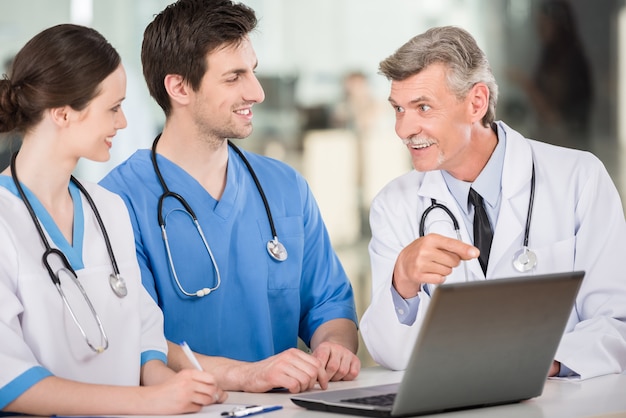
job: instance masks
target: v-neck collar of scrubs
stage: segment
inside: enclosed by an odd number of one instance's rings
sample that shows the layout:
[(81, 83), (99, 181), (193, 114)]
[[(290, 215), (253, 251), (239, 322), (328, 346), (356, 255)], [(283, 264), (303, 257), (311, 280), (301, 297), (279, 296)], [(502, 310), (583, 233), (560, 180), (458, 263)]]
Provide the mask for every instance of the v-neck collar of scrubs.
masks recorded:
[(222, 196), (215, 209), (215, 214), (226, 220), (233, 211), (238, 194), (242, 185), (242, 175), (243, 163), (239, 157), (230, 146), (228, 147), (229, 153), (227, 168), (227, 174), (226, 185)]
[[(64, 253), (74, 270), (79, 270), (84, 268), (84, 263), (82, 258), (84, 237), (84, 215), (81, 195), (77, 186), (71, 181), (68, 188), (72, 199), (74, 215), (73, 216), (73, 242), (71, 245), (57, 226), (52, 217), (39, 200), (23, 183), (20, 183), (28, 200), (32, 207), (38, 220), (47, 233), (51, 240), (58, 249)], [(0, 176), (0, 186), (3, 186), (21, 200), (19, 193), (11, 177), (7, 176)]]
[[(232, 214), (236, 199), (240, 190), (244, 167), (240, 159), (232, 149), (228, 147), (229, 152), (227, 166), (226, 185), (220, 199), (218, 200), (211, 196), (205, 188), (191, 175), (187, 171), (164, 156), (157, 153), (157, 161), (168, 189), (172, 192), (178, 193), (187, 201), (194, 211), (199, 216), (200, 209), (210, 208), (216, 215), (225, 220)], [(194, 201), (198, 202), (194, 205)]]

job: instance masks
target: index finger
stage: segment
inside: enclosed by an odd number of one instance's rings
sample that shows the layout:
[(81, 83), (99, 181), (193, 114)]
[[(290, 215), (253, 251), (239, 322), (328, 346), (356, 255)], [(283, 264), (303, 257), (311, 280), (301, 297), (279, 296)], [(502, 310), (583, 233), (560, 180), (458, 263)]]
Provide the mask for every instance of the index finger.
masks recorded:
[(455, 254), (463, 260), (468, 260), (473, 259), (478, 257), (480, 253), (479, 249), (472, 245), (466, 243), (458, 239), (435, 234), (431, 235), (437, 235), (438, 242), (436, 244), (439, 249)]

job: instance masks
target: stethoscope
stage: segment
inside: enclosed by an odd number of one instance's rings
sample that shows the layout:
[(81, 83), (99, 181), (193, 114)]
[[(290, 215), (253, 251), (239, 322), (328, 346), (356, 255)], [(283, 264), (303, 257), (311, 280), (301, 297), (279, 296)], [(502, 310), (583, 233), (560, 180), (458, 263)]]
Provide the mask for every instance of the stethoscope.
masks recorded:
[[(42, 258), (42, 262), (50, 276), (72, 318), (90, 349), (97, 353), (101, 353), (107, 349), (109, 344), (107, 336), (100, 319), (89, 297), (78, 279), (77, 275), (63, 252), (56, 248), (51, 247), (31, 205), (18, 179), (16, 169), (17, 152), (12, 156), (10, 165), (12, 178), (20, 196), (24, 203), (35, 226), (45, 248)], [(67, 299), (62, 289), (59, 275), (61, 271), (67, 274), (77, 286), (90, 310), (94, 319), (98, 326), (101, 338), (100, 347), (92, 344)], [(88, 192), (77, 179), (71, 176), (72, 183), (76, 185), (87, 201), (95, 216), (103, 235), (108, 254), (114, 271), (109, 275), (109, 283), (114, 294), (121, 298), (125, 297), (128, 292), (125, 281), (120, 273), (106, 229), (96, 206)], [(51, 255), (57, 256), (64, 266), (55, 274), (48, 260)]]
[[(161, 135), (159, 133), (152, 144), (151, 153), (151, 159), (156, 174), (163, 191), (158, 201), (158, 219), (166, 249), (171, 271), (178, 288), (184, 295), (202, 297), (209, 294), (219, 288), (221, 282), (221, 278), (218, 266), (194, 211), (183, 197), (179, 194), (169, 190), (159, 168), (156, 157), (156, 147)], [(175, 211), (181, 211), (185, 213), (192, 219), (197, 231), (200, 236), (209, 255), (216, 275), (216, 281), (214, 287), (205, 287), (194, 292), (190, 292), (184, 289), (181, 284), (175, 269), (166, 230), (166, 217), (163, 216), (163, 207), (164, 201), (167, 197), (171, 197), (175, 199), (182, 205), (184, 209), (175, 209), (168, 213), (169, 214)], [(279, 240), (277, 234), (271, 211), (266, 196), (255, 172), (247, 159), (239, 148), (234, 145), (230, 140), (227, 144), (237, 153), (246, 166), (248, 171), (252, 177), (263, 202), (273, 238), (268, 241), (266, 247), (268, 254), (275, 260), (281, 262), (286, 260), (288, 256), (287, 250)]]
[[(534, 201), (535, 187), (535, 167), (533, 161), (531, 180), (531, 187), (523, 243), (522, 247), (515, 255), (513, 261), (513, 265), (516, 270), (521, 273), (527, 272), (533, 269), (537, 264), (537, 258), (535, 253), (528, 248), (530, 227), (532, 217), (532, 213)], [(452, 212), (443, 204), (437, 203), (435, 199), (431, 199), (431, 205), (423, 212), (420, 223), (419, 230), (420, 237), (425, 236), (425, 222), (428, 215), (432, 210), (439, 209), (444, 211), (451, 219), (458, 239), (461, 240), (460, 227), (456, 218)], [(467, 268), (465, 272), (467, 282)]]

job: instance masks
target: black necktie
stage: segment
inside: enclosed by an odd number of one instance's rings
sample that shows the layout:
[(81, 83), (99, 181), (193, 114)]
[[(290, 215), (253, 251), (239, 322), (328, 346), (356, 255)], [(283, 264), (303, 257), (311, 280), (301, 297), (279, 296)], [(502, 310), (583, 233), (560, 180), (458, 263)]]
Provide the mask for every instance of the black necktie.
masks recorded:
[(479, 261), (483, 271), (486, 274), (490, 250), (493, 237), (493, 232), (485, 209), (483, 203), (483, 198), (474, 189), (470, 188), (469, 195), (469, 201), (474, 207), (474, 219), (473, 223), (474, 235), (474, 244), (480, 251)]

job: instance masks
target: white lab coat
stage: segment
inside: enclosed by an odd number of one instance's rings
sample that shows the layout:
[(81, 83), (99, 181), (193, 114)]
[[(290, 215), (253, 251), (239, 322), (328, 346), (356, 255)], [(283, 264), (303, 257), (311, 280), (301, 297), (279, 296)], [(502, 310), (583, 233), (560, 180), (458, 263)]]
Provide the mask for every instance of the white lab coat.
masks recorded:
[[(490, 279), (532, 274), (585, 270), (586, 274), (555, 358), (583, 378), (626, 371), (626, 225), (623, 208), (617, 191), (602, 163), (591, 153), (567, 149), (527, 139), (501, 122), (497, 122), (506, 134), (506, 149), (502, 176), (501, 207), (496, 224), (486, 278)], [(392, 181), (377, 196), (372, 203), (370, 217), (372, 237), (369, 247), (372, 269), (372, 296), (370, 305), (362, 317), (360, 328), (366, 345), (374, 360), (387, 368), (400, 370), (405, 369), (430, 298), (424, 291), (419, 293), (420, 303), (416, 320), (412, 325), (404, 325), (399, 322), (391, 294), (391, 278), (396, 259), (400, 251), (419, 236), (419, 225), (422, 213), (431, 203), (431, 197), (446, 205), (459, 220), (463, 242), (471, 242), (460, 211), (440, 171), (424, 172), (412, 171)], [(536, 173), (536, 190), (528, 246), (537, 254), (538, 264), (531, 273), (518, 273), (511, 263), (522, 246), (530, 192), (531, 167), (533, 159)], [(456, 237), (444, 211), (435, 210), (429, 215), (425, 230)], [(470, 280), (484, 280), (485, 276), (477, 259), (466, 262)], [(448, 282), (465, 281), (462, 262), (447, 278)]]
[[(163, 315), (143, 286), (135, 253), (134, 237), (127, 210), (120, 197), (92, 183), (82, 182), (97, 206), (107, 230), (120, 272), (127, 284), (128, 296), (119, 299), (111, 290), (108, 278), (113, 269), (100, 228), (85, 198), (81, 195), (84, 216), (82, 258), (85, 267), (75, 270), (101, 321), (109, 341), (109, 348), (99, 355), (91, 351), (67, 310), (41, 261), (44, 247), (22, 200), (4, 187), (0, 189), (0, 409), (48, 374), (83, 382), (116, 385), (139, 385), (141, 362), (153, 359), (166, 360), (167, 346), (163, 331)], [(69, 280), (69, 276), (61, 275), (62, 288), (93, 345), (100, 345), (101, 340), (96, 323), (77, 287)], [(53, 256), (49, 259), (54, 271), (61, 266), (58, 258)], [(46, 228), (46, 234), (51, 246), (55, 247), (49, 233)], [(12, 185), (4, 176), (0, 176), (0, 180)], [(74, 235), (75, 242), (81, 238)]]

